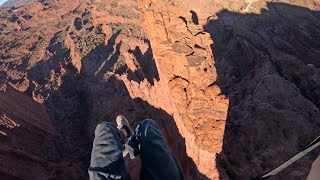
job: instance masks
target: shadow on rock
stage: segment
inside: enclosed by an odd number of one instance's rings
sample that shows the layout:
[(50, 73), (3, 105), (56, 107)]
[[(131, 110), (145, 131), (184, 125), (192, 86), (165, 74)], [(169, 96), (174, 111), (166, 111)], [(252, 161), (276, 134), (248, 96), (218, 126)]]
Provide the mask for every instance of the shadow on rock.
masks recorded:
[[(151, 105), (142, 99), (138, 98), (132, 99), (129, 94), (126, 85), (120, 80), (114, 77), (110, 77), (105, 83), (95, 83), (87, 87), (82, 87), (87, 90), (86, 92), (86, 97), (88, 97), (89, 116), (89, 120), (87, 123), (89, 127), (89, 134), (93, 135), (94, 129), (99, 122), (106, 120), (115, 123), (116, 115), (122, 114), (127, 117), (133, 127), (136, 127), (139, 122), (147, 118), (150, 118), (156, 121), (160, 128), (170, 148), (180, 164), (186, 179), (208, 179), (198, 171), (196, 166), (192, 159), (186, 154), (185, 140), (180, 134), (174, 121), (173, 117), (164, 111)], [(126, 160), (129, 173), (133, 179), (138, 179), (140, 171), (136, 161), (127, 160)]]
[[(145, 42), (148, 46), (148, 48), (146, 52), (144, 53), (142, 53), (138, 45), (134, 50), (129, 50), (129, 53), (133, 54), (137, 62), (136, 63), (138, 66), (138, 70), (135, 72), (131, 72), (129, 77), (133, 78), (129, 80), (133, 80), (139, 83), (144, 79), (147, 79), (150, 84), (153, 85), (154, 85), (154, 81), (158, 81), (160, 80), (159, 75), (154, 57), (153, 58), (153, 53), (150, 42), (149, 40), (145, 40)], [(134, 74), (136, 74), (139, 76), (135, 78), (134, 78)]]
[[(246, 14), (224, 10), (218, 13), (216, 19), (209, 19), (204, 27), (205, 31), (210, 33), (213, 40), (212, 50), (214, 55), (218, 77), (217, 82), (223, 92), (230, 100), (227, 121), (223, 143), (223, 150), (217, 157), (217, 164), (220, 168), (220, 174), (226, 174), (231, 179), (250, 179), (267, 172), (287, 160), (296, 153), (300, 151), (312, 140), (320, 134), (319, 110), (320, 104), (320, 63), (319, 59), (320, 53), (320, 12), (283, 3), (270, 3), (257, 14), (250, 13)], [(270, 179), (305, 179), (313, 162), (319, 153), (319, 149), (311, 153)], [(228, 179), (221, 176), (220, 179)]]
[[(114, 64), (118, 58), (120, 54), (120, 52), (121, 42), (117, 44), (116, 45), (116, 40), (119, 35), (122, 31), (118, 31), (110, 37), (107, 43), (108, 44), (103, 43), (93, 48), (86, 56), (82, 58), (82, 64), (83, 66), (81, 70), (81, 73), (85, 73), (87, 76), (100, 75), (100, 76), (112, 68)], [(116, 46), (116, 52), (113, 53), (115, 44)]]

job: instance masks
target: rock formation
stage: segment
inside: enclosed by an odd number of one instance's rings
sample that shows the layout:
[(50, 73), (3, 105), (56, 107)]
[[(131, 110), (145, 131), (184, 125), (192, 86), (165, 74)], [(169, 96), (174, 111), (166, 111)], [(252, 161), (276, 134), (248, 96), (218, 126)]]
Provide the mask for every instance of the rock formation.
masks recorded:
[[(320, 5), (316, 0), (288, 1), (241, 0), (236, 2), (231, 0), (206, 1), (178, 0), (113, 0), (81, 0), (77, 1), (57, 0), (20, 0), (6, 2), (0, 9), (0, 134), (1, 144), (0, 179), (86, 179), (94, 128), (100, 122), (105, 120), (114, 122), (116, 116), (123, 113), (135, 127), (143, 118), (151, 118), (157, 121), (170, 147), (180, 163), (186, 179), (250, 179), (270, 170), (300, 150), (320, 133), (319, 111), (320, 103), (319, 39)], [(305, 179), (313, 161), (320, 151), (316, 150), (272, 179)], [(139, 160), (125, 160), (132, 179), (139, 179)]]

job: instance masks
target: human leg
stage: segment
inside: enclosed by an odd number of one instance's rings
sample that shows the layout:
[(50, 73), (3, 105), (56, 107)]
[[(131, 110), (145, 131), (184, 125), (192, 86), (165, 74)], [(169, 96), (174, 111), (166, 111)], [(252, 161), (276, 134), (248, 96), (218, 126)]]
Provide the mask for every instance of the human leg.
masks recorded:
[(133, 147), (133, 149), (136, 149), (136, 154), (140, 154), (141, 164), (141, 168), (140, 179), (151, 179), (160, 180), (164, 179), (177, 180), (183, 179), (183, 175), (179, 165), (169, 148), (164, 139), (160, 130), (154, 120), (146, 119), (140, 123), (136, 129), (135, 134), (129, 141), (129, 146)]
[(124, 143), (122, 139), (119, 130), (115, 126), (108, 122), (103, 122), (98, 124), (95, 131), (95, 135), (91, 157), (90, 168), (88, 169), (90, 180), (116, 179), (129, 179), (128, 173), (127, 173), (124, 161), (122, 154), (123, 148), (124, 150), (123, 143)]

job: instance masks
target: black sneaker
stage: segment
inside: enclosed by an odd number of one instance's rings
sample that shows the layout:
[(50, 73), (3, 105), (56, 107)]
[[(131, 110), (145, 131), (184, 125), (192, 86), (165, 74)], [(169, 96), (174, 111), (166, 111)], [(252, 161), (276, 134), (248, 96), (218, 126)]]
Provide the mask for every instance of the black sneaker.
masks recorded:
[(127, 137), (125, 137), (125, 141), (127, 142), (127, 141), (134, 133), (128, 121), (124, 116), (120, 115), (116, 118), (117, 127), (120, 131), (120, 129), (124, 129), (127, 133)]

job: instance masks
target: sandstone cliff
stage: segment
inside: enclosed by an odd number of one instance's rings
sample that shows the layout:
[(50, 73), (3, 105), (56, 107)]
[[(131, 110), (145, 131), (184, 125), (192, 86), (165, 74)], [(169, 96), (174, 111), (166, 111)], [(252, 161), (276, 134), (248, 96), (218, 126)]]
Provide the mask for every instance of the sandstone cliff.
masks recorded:
[[(320, 46), (319, 15), (320, 3), (315, 0), (293, 1), (271, 1), (255, 0), (229, 1), (155, 0), (121, 0), (117, 1), (95, 0), (68, 1), (64, 0), (11, 1), (0, 8), (0, 122), (1, 156), (0, 177), (8, 179), (86, 179), (94, 128), (101, 120), (113, 121), (118, 114), (124, 114), (134, 126), (147, 117), (156, 120), (165, 135), (170, 147), (180, 163), (187, 179), (249, 179), (270, 170), (300, 150), (319, 134), (320, 81), (319, 60)], [(320, 151), (316, 150), (272, 179), (305, 179), (312, 163)], [(127, 161), (128, 170), (134, 180), (139, 176), (138, 161)]]

